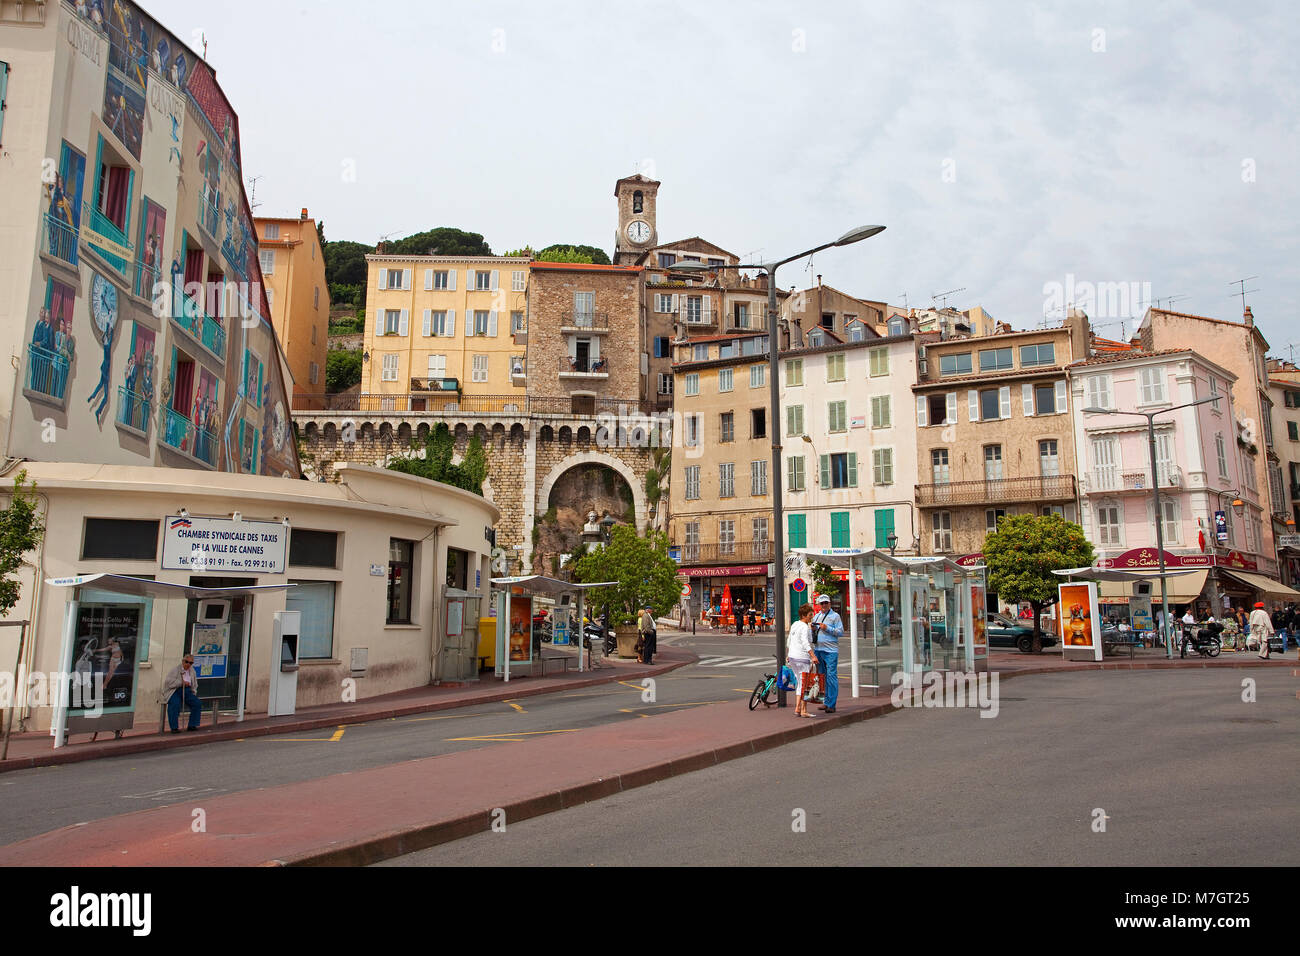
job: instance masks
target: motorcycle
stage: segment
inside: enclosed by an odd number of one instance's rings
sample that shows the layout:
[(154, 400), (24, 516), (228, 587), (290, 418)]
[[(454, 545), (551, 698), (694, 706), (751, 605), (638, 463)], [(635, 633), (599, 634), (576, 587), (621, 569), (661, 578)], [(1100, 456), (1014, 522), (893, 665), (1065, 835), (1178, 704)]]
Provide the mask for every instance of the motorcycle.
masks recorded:
[(1220, 639), (1218, 635), (1222, 628), (1218, 625), (1209, 625), (1193, 629), (1189, 627), (1185, 628), (1180, 654), (1181, 658), (1186, 658), (1189, 648), (1202, 656), (1212, 658), (1219, 656), (1221, 649)]
[(595, 646), (593, 642), (601, 642), (604, 654), (609, 657), (616, 652), (617, 643), (614, 629), (605, 627), (603, 619), (599, 622), (584, 620), (583, 632), (584, 636), (584, 646), (589, 647)]

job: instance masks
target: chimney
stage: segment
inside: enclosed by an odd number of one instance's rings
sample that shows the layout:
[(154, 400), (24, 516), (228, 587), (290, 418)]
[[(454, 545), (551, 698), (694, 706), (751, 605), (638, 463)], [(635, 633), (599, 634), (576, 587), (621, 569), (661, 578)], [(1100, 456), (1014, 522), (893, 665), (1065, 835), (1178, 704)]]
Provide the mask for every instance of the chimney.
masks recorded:
[(818, 273), (816, 277), (817, 281), (817, 286), (820, 288), (822, 284), (822, 275)]
[(308, 209), (304, 207), (301, 209), (300, 216), (300, 220), (306, 221), (309, 218)]
[(1250, 306), (1247, 305), (1244, 310), (1244, 319), (1246, 326), (1250, 327), (1254, 326), (1253, 314)]

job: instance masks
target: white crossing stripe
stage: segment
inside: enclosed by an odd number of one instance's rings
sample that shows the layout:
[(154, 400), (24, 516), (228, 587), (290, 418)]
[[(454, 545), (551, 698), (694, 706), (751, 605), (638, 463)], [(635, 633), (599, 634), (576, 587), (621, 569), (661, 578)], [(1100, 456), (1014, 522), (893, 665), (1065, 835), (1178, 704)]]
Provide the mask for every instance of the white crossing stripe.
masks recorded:
[(722, 667), (755, 667), (772, 666), (775, 660), (775, 655), (764, 657), (740, 657), (736, 658), (722, 657), (704, 657), (699, 662), (699, 666)]

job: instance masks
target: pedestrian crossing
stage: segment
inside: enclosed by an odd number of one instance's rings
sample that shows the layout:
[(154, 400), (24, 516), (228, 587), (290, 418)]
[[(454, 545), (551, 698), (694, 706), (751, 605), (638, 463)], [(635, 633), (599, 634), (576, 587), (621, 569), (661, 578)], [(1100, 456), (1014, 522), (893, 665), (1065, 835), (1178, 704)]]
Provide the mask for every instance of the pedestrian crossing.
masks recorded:
[(774, 665), (776, 659), (774, 654), (763, 657), (748, 657), (710, 656), (702, 657), (698, 662), (698, 666), (717, 667), (770, 667)]

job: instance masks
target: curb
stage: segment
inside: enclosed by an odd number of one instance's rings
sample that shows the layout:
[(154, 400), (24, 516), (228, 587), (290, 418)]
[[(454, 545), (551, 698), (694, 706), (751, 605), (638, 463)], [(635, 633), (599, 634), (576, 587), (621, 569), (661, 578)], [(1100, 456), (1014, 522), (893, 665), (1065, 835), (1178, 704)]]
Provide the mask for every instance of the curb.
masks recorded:
[(197, 746), (202, 744), (369, 723), (399, 717), (543, 695), (565, 690), (585, 688), (615, 682), (632, 677), (640, 678), (655, 677), (694, 663), (698, 658), (692, 655), (690, 659), (659, 666), (630, 675), (614, 674), (567, 683), (561, 686), (540, 686), (502, 689), (471, 699), (444, 700), (393, 706), (367, 713), (332, 717), (315, 717), (272, 726), (246, 727), (238, 723), (231, 724), (229, 730), (217, 729), (182, 735), (152, 734), (114, 742), (111, 750), (70, 750), (66, 747), (46, 753), (25, 757), (12, 757), (0, 762), (0, 774), (20, 770), (137, 755), (143, 753)]

